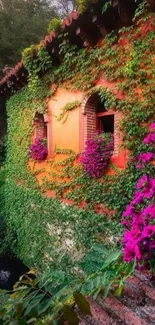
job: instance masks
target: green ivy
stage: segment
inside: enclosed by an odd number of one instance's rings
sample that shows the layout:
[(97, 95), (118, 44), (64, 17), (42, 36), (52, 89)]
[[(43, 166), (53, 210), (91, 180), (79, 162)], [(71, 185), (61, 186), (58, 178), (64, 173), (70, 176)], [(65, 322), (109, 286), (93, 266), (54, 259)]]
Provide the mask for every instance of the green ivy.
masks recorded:
[(62, 24), (60, 19), (58, 18), (54, 18), (49, 22), (48, 27), (48, 32), (52, 31), (59, 32), (61, 30)]
[(58, 121), (61, 121), (62, 119), (62, 123), (65, 123), (68, 117), (69, 113), (70, 112), (77, 108), (80, 104), (80, 101), (79, 101), (75, 100), (77, 101), (67, 103), (66, 105), (61, 108), (61, 113), (57, 118)]
[[(21, 91), (12, 96), (7, 105), (8, 121), (8, 150), (7, 154), (5, 195), (6, 199), (5, 206), (5, 212), (8, 229), (12, 234), (11, 248), (26, 264), (35, 266), (40, 270), (50, 265), (54, 266), (59, 259), (61, 268), (68, 268), (74, 258), (96, 242), (107, 242), (112, 237), (115, 244), (121, 233), (119, 223), (122, 212), (132, 197), (134, 187), (141, 174), (146, 172), (155, 175), (154, 167), (150, 164), (142, 170), (136, 170), (132, 162), (132, 157), (136, 154), (150, 150), (142, 145), (141, 141), (147, 131), (147, 125), (154, 117), (155, 88), (154, 83), (155, 72), (152, 54), (155, 50), (155, 36), (151, 29), (142, 34), (141, 27), (143, 23), (148, 23), (151, 17), (154, 29), (155, 25), (154, 14), (145, 13), (144, 18), (137, 22), (134, 28), (122, 30), (119, 34), (112, 33), (105, 38), (100, 47), (78, 50), (76, 46), (70, 46), (66, 36), (60, 35), (61, 43), (59, 50), (62, 57), (62, 64), (58, 67), (54, 67), (46, 50), (42, 47), (37, 48), (33, 47), (23, 53), (24, 64), (29, 73), (29, 85)], [(117, 111), (122, 112), (121, 129), (124, 134), (123, 146), (130, 150), (130, 160), (125, 169), (121, 171), (111, 164), (111, 168), (115, 170), (115, 175), (111, 176), (105, 175), (98, 181), (85, 175), (80, 164), (75, 164), (78, 158), (78, 154), (68, 150), (56, 148), (54, 155), (65, 154), (65, 158), (60, 162), (56, 162), (53, 156), (49, 162), (51, 169), (50, 176), (54, 177), (52, 182), (44, 177), (41, 189), (35, 178), (37, 171), (33, 174), (28, 167), (28, 148), (31, 140), (33, 115), (37, 111), (45, 113), (49, 97), (53, 94), (59, 85), (70, 90), (80, 90), (90, 97), (94, 92), (98, 92), (107, 109), (113, 108)], [(94, 86), (95, 81), (102, 77), (112, 82), (115, 86), (113, 91)], [(110, 217), (106, 212), (102, 214), (95, 214), (94, 209), (98, 203), (111, 210)], [(54, 190), (56, 194), (56, 199), (47, 199), (44, 194), (47, 190)], [(72, 103), (63, 109), (63, 119), (75, 107)], [(73, 239), (74, 245), (65, 254), (66, 248), (65, 236), (69, 240)], [(74, 200), (75, 206), (71, 206), (61, 203), (59, 199)], [(85, 208), (77, 210), (77, 206), (82, 202), (86, 204)], [(125, 37), (126, 44), (119, 46), (117, 42), (123, 41)], [(136, 95), (135, 89), (141, 89), (141, 96)], [(43, 78), (43, 72), (48, 68), (48, 73)], [(48, 86), (54, 84), (53, 93)], [(58, 236), (59, 231), (64, 237)], [(123, 93), (122, 97), (115, 95)]]

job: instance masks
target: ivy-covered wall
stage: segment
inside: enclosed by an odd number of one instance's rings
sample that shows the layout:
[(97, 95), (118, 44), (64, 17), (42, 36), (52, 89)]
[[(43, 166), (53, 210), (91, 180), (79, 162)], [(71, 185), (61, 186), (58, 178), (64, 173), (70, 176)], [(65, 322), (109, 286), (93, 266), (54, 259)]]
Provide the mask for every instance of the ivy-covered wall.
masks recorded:
[[(63, 55), (63, 63), (57, 68), (51, 68), (51, 72), (40, 80), (34, 63), (34, 57), (29, 56), (25, 62), (30, 75), (28, 87), (12, 96), (7, 105), (8, 119), (8, 137), (7, 178), (5, 188), (6, 201), (5, 206), (5, 213), (9, 231), (12, 231), (11, 246), (13, 250), (26, 264), (35, 266), (40, 270), (46, 266), (58, 264), (62, 267), (66, 266), (78, 258), (86, 248), (99, 241), (113, 244), (117, 242), (121, 233), (119, 222), (123, 210), (131, 199), (137, 179), (145, 173), (155, 175), (154, 165), (143, 162), (142, 169), (137, 169), (132, 158), (144, 151), (148, 153), (151, 149), (148, 145), (142, 144), (142, 139), (147, 132), (148, 124), (154, 117), (155, 90), (154, 83), (155, 72), (154, 67), (155, 39), (155, 15), (145, 12), (136, 21), (134, 25), (129, 28), (124, 28), (116, 35), (112, 33), (104, 39), (101, 46), (78, 51), (74, 46), (69, 46), (66, 40), (60, 48)], [(92, 178), (85, 174), (81, 165), (76, 163), (79, 159), (77, 152), (64, 148), (55, 148), (55, 154), (61, 158), (48, 160), (48, 167), (49, 177), (44, 177), (44, 170), (35, 171), (35, 163), (29, 165), (28, 148), (30, 143), (32, 131), (32, 119), (36, 111), (45, 113), (49, 102), (58, 87), (88, 95), (93, 94), (95, 83), (99, 78), (113, 82), (115, 86), (113, 90), (102, 87), (98, 87), (98, 93), (108, 109), (112, 107), (117, 111), (122, 112), (121, 128), (124, 135), (124, 145), (130, 152), (130, 159), (125, 170), (119, 170), (113, 164), (109, 167), (115, 172), (105, 174), (99, 180)], [(41, 67), (50, 61), (45, 50), (40, 49)], [(36, 178), (37, 174), (42, 172), (42, 186), (40, 187)], [(59, 200), (73, 200), (76, 206), (70, 206)], [(56, 194), (56, 198), (46, 198), (48, 192)], [(98, 204), (102, 205), (102, 213), (96, 214)], [(68, 105), (67, 114), (72, 110), (72, 106)], [(75, 96), (75, 100), (80, 100)]]

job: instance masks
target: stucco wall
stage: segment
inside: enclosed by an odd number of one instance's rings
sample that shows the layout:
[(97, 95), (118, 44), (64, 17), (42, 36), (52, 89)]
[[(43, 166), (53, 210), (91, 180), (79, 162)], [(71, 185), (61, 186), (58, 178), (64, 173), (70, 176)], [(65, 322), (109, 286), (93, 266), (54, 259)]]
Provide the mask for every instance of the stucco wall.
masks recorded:
[[(85, 103), (85, 94), (79, 91), (72, 91), (62, 88), (58, 88), (54, 95), (50, 99), (48, 103), (47, 114), (46, 112), (47, 128), (48, 156), (47, 159), (48, 160), (38, 163), (29, 162), (29, 166), (32, 171), (36, 173), (35, 176), (41, 186), (44, 176), (48, 181), (52, 181), (53, 177), (49, 173), (54, 171), (49, 162), (54, 156), (55, 161), (61, 161), (67, 156), (63, 154), (54, 155), (55, 148), (62, 149), (68, 149), (78, 153), (83, 151), (86, 139), (85, 136), (85, 126), (87, 117), (84, 112), (84, 108), (83, 103)], [(120, 169), (124, 168), (127, 160), (128, 155), (127, 151), (121, 148), (123, 135), (119, 132), (118, 128), (120, 123), (121, 118), (121, 114), (117, 113), (115, 117), (117, 126), (114, 133), (115, 140), (114, 140), (117, 147), (111, 161), (113, 163)], [(65, 105), (74, 101), (78, 101), (82, 104), (80, 106), (69, 112), (67, 119), (63, 124), (63, 120), (58, 120), (63, 108)], [(102, 79), (97, 81), (96, 86), (101, 86), (110, 90), (113, 91), (115, 84)], [(107, 173), (112, 175), (114, 172), (113, 170), (109, 169)], [(120, 97), (123, 95), (118, 93), (116, 96)], [(60, 181), (59, 177), (56, 181)]]
[(83, 98), (83, 94), (81, 92), (77, 91), (72, 92), (65, 89), (60, 89), (59, 87), (54, 96), (50, 100), (48, 104), (48, 115), (49, 119), (48, 128), (48, 133), (49, 153), (49, 157), (53, 152), (55, 146), (59, 148), (66, 149), (70, 149), (76, 152), (80, 152), (80, 140), (79, 142), (80, 135), (80, 131), (79, 127), (80, 123), (80, 109), (77, 108), (70, 112), (67, 119), (64, 124), (62, 121), (58, 121), (57, 117), (59, 117), (61, 113), (61, 109), (68, 103), (76, 101), (80, 101), (81, 102)]

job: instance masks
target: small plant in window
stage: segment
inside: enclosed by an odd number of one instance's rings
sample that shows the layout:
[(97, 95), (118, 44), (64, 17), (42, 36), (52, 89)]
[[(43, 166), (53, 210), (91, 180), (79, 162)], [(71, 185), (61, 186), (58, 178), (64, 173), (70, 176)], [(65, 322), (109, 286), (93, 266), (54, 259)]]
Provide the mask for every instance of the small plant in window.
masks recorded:
[(86, 173), (87, 174), (94, 178), (101, 177), (106, 169), (108, 165), (109, 159), (111, 157), (113, 150), (114, 145), (113, 142), (113, 135), (109, 133), (105, 134), (100, 133), (96, 135), (90, 139), (86, 141), (86, 148), (82, 155), (80, 160), (83, 166)]
[(46, 159), (48, 153), (47, 148), (47, 143), (46, 139), (36, 139), (34, 144), (30, 145), (29, 150), (29, 154), (30, 158), (36, 161), (42, 161)]

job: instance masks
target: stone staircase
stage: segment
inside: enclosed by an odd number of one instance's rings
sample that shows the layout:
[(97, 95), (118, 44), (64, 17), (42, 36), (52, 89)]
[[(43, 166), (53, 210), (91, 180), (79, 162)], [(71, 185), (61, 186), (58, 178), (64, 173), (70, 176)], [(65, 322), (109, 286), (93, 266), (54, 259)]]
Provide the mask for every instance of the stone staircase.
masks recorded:
[(151, 282), (138, 272), (136, 271), (135, 276), (131, 277), (126, 281), (123, 293), (121, 297), (119, 298), (109, 295), (105, 300), (101, 295), (95, 300), (90, 297), (86, 299), (90, 302), (92, 316), (88, 316), (84, 317), (81, 315), (79, 315), (80, 319), (80, 325), (149, 325), (155, 325), (155, 283)]

